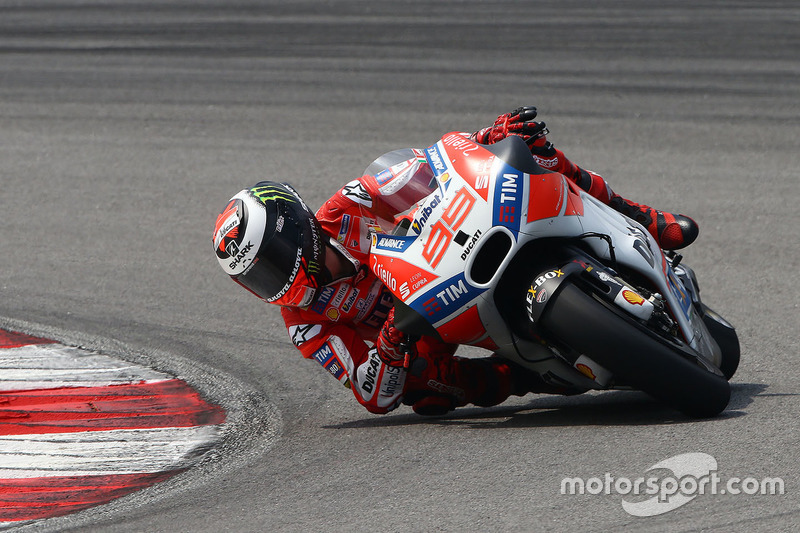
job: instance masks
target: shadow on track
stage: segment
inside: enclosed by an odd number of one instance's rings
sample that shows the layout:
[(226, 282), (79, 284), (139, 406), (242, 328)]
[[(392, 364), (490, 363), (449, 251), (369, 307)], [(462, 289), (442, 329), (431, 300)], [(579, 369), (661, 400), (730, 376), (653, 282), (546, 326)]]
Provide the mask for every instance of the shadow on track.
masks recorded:
[[(430, 424), (445, 426), (457, 426), (487, 429), (517, 427), (617, 426), (661, 425), (695, 423), (698, 419), (689, 418), (655, 401), (644, 393), (633, 391), (610, 391), (597, 394), (588, 394), (568, 397), (554, 396), (538, 396), (526, 405), (512, 405), (489, 408), (461, 408), (441, 417), (423, 417), (412, 413), (376, 418), (372, 417), (323, 427), (329, 429), (388, 427), (407, 425)], [(769, 387), (764, 384), (740, 383), (732, 385), (732, 397), (727, 409), (717, 417), (708, 421), (724, 420), (746, 415), (744, 409), (752, 403), (755, 397), (771, 396), (762, 393)]]

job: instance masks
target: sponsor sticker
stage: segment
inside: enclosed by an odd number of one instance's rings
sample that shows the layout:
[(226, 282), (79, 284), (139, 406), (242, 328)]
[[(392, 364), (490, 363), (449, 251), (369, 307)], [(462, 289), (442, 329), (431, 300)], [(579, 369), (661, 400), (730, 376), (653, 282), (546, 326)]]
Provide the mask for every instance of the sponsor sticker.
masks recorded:
[(353, 180), (346, 185), (342, 190), (342, 194), (354, 202), (369, 208), (372, 207), (372, 198), (359, 180)]
[(494, 225), (501, 225), (513, 230), (518, 230), (520, 223), (522, 202), (523, 186), (523, 174), (508, 166), (505, 167), (503, 172), (499, 174), (496, 180), (494, 188), (494, 215), (493, 217)]
[(289, 335), (290, 335), (295, 346), (299, 347), (303, 344), (317, 335), (321, 330), (321, 325), (317, 324), (303, 324), (299, 325), (293, 325), (288, 328)]
[(311, 356), (318, 362), (339, 381), (348, 386), (349, 380), (345, 365), (341, 361), (330, 345), (327, 342)]

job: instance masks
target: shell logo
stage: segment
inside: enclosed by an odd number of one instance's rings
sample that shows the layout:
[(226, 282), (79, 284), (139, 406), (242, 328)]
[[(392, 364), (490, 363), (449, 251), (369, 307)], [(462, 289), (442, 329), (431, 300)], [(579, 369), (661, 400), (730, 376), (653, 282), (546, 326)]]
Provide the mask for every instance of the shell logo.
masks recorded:
[(576, 364), (576, 366), (577, 370), (591, 379), (595, 380), (596, 376), (590, 367), (584, 364), (580, 363)]
[(628, 290), (623, 290), (622, 293), (623, 298), (629, 303), (633, 305), (637, 305), (642, 306), (644, 302), (644, 298), (632, 291)]

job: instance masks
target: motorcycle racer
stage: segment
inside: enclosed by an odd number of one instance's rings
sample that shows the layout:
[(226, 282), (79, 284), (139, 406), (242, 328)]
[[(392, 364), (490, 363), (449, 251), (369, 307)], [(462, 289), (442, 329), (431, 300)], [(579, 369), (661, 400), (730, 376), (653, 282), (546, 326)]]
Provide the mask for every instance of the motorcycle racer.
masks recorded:
[[(419, 414), (436, 415), (467, 404), (482, 406), (498, 405), (512, 395), (522, 396), (530, 392), (567, 394), (575, 392), (545, 383), (539, 375), (498, 357), (470, 358), (454, 356), (458, 346), (427, 336), (411, 340), (395, 327), (392, 294), (368, 267), (371, 234), (380, 230), (380, 220), (394, 221), (430, 193), (434, 178), (423, 151), (411, 150), (409, 159), (373, 175), (368, 174), (346, 184), (314, 214), (289, 184), (266, 181), (237, 193), (217, 218), (213, 238), (217, 260), (231, 278), (261, 299), (281, 306), (281, 313), (292, 341), (304, 357), (316, 360), (355, 395), (356, 400), (372, 413), (385, 414), (405, 402)], [(526, 106), (500, 116), (492, 126), (463, 137), (487, 145), (511, 135), (521, 135), (542, 167), (561, 173), (599, 200), (643, 223), (665, 249), (687, 246), (697, 236), (697, 225), (687, 217), (661, 212), (629, 201), (613, 193), (601, 177), (572, 163), (546, 139), (547, 130), (544, 122), (535, 122), (536, 108)]]

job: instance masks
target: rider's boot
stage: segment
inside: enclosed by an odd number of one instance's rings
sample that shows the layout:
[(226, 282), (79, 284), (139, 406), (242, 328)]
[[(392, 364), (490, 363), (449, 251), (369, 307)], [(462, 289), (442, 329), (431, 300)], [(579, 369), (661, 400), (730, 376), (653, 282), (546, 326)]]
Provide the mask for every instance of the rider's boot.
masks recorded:
[(683, 215), (659, 211), (643, 204), (638, 204), (613, 193), (608, 205), (612, 208), (644, 226), (656, 239), (662, 249), (671, 250), (683, 248), (694, 242), (699, 232), (698, 224), (692, 219)]
[(685, 247), (692, 243), (698, 236), (699, 228), (696, 222), (692, 219), (683, 215), (659, 211), (649, 206), (628, 200), (613, 192), (603, 177), (593, 172), (584, 170), (574, 165), (575, 170), (567, 176), (580, 188), (617, 211), (641, 224), (653, 235), (662, 249), (673, 250)]
[(584, 170), (570, 160), (550, 143), (542, 147), (531, 147), (540, 166), (561, 173), (590, 195), (619, 212), (643, 225), (656, 239), (662, 249), (673, 250), (685, 247), (692, 243), (698, 236), (699, 228), (695, 221), (683, 215), (658, 211), (646, 205), (633, 202), (615, 194), (603, 177), (591, 171)]

